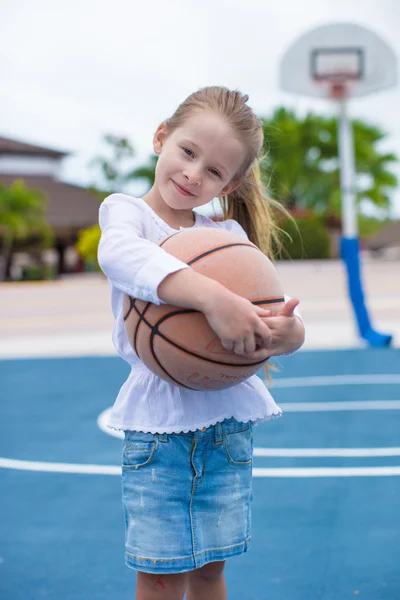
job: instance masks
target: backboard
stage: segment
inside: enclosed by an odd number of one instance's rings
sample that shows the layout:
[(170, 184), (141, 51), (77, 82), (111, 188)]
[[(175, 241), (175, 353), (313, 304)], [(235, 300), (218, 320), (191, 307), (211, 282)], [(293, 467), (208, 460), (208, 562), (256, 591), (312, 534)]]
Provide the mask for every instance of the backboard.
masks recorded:
[(381, 37), (365, 27), (349, 23), (338, 23), (321, 26), (309, 31), (297, 39), (286, 52), (282, 59), (280, 69), (280, 86), (286, 91), (313, 97), (334, 98), (363, 96), (395, 85), (397, 81), (397, 59), (393, 51)]

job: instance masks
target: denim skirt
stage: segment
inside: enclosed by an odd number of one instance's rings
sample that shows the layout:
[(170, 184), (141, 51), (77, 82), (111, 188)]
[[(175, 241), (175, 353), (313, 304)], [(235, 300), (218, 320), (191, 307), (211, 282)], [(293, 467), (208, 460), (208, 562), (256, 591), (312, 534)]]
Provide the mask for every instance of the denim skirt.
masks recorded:
[(248, 550), (251, 534), (251, 520), (253, 436), (251, 423), (243, 423), (230, 418), (213, 426), (192, 432), (176, 434), (153, 434), (126, 430), (123, 448), (122, 475), (122, 496), (125, 520), (125, 561), (127, 566), (140, 571), (152, 573), (177, 573), (197, 569), (209, 562), (220, 561), (242, 554)]

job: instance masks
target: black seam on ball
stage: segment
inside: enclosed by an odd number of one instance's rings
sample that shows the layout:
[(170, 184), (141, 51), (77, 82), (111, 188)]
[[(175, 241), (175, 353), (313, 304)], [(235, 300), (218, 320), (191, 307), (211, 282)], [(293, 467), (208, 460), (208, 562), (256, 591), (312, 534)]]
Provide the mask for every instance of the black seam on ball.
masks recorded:
[[(145, 314), (151, 305), (149, 301), (141, 314), (134, 302), (137, 299), (130, 298), (131, 306), (127, 315), (124, 319), (125, 321), (133, 308), (139, 316), (139, 320), (135, 329), (134, 340), (134, 348), (137, 355), (140, 358), (137, 348), (137, 341), (139, 326), (143, 321), (149, 327), (150, 331), (150, 349), (154, 359), (158, 365), (164, 372), (167, 376), (178, 384), (188, 389), (197, 390), (184, 384), (171, 375), (161, 363), (156, 354), (154, 346), (154, 340), (157, 335), (169, 344), (186, 354), (212, 364), (237, 368), (253, 366), (264, 364), (265, 360), (257, 361), (253, 363), (239, 364), (226, 362), (208, 358), (184, 348), (159, 331), (159, 327), (163, 322), (172, 317), (184, 314), (189, 314), (199, 312), (192, 309), (186, 309), (173, 312), (163, 316), (153, 325), (145, 318)], [(278, 302), (283, 302), (285, 298), (277, 298), (261, 300), (253, 302), (254, 305), (266, 304), (270, 304)]]
[(246, 246), (248, 247), (260, 251), (257, 247), (247, 243), (232, 243), (216, 247), (201, 254), (197, 256), (188, 262), (187, 264), (190, 265), (201, 259), (218, 251), (232, 247), (241, 246)]
[(159, 326), (166, 320), (171, 317), (184, 314), (199, 312), (191, 309), (187, 309), (173, 312), (163, 316), (159, 320), (154, 326), (148, 324), (151, 329), (151, 349), (154, 357), (157, 361), (157, 358), (153, 351), (153, 346), (152, 342), (155, 336), (158, 335), (167, 342), (176, 348), (191, 356), (216, 365), (226, 366), (239, 368), (242, 367), (254, 366), (265, 362), (265, 360), (259, 361), (252, 363), (240, 364), (220, 361), (208, 358), (184, 348), (159, 331)]
[(135, 306), (135, 304), (136, 298), (131, 298), (133, 297), (128, 296), (130, 304), (130, 305), (129, 309), (127, 313), (124, 317), (124, 323), (128, 318), (132, 310)]
[(144, 317), (144, 316), (146, 312), (150, 307), (152, 302), (148, 302), (144, 309), (142, 313), (138, 310), (136, 306), (135, 307), (136, 312), (139, 316), (139, 320), (136, 327), (134, 337), (134, 349), (138, 357), (140, 358), (137, 348), (137, 341), (139, 330), (140, 324), (143, 322), (147, 323), (145, 318)]
[(278, 302), (284, 302), (286, 298), (282, 297), (277, 297), (279, 298), (274, 298), (262, 300), (260, 300), (252, 302), (253, 305), (274, 304)]
[(151, 325), (145, 320), (144, 316), (146, 312), (151, 306), (151, 302), (148, 302), (144, 309), (142, 313), (141, 313), (136, 304), (138, 299), (128, 296), (130, 303), (130, 307), (128, 312), (124, 318), (124, 322), (127, 320), (133, 309), (134, 309), (139, 317), (138, 323), (137, 323), (133, 337), (133, 345), (136, 355), (140, 358), (137, 348), (137, 340), (139, 328), (140, 324), (144, 321), (147, 325)]

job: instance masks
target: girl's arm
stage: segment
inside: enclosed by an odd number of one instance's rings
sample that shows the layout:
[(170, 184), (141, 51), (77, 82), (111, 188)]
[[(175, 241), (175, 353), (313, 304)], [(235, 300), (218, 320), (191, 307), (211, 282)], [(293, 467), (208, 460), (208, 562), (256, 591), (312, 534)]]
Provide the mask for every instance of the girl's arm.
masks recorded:
[(144, 221), (146, 217), (146, 209), (143, 205), (143, 201), (121, 194), (113, 194), (104, 200), (100, 207), (99, 214), (99, 222), (101, 230), (101, 236), (98, 251), (98, 261), (102, 270), (112, 284), (128, 295), (157, 304), (162, 302), (157, 293), (158, 284), (168, 275), (179, 270), (189, 270), (188, 265), (174, 257), (154, 243), (144, 238)]
[(260, 337), (263, 343), (267, 345), (272, 333), (260, 317), (269, 315), (267, 311), (254, 305), (248, 300), (233, 293), (217, 282), (198, 273), (154, 243), (144, 239), (142, 201), (131, 198), (122, 194), (113, 194), (104, 201), (100, 208), (100, 225), (102, 232), (98, 253), (100, 267), (113, 285), (128, 295), (158, 304), (162, 302), (203, 312), (211, 327), (220, 339), (224, 348), (239, 353), (247, 352), (249, 356), (262, 360), (268, 356), (268, 351), (264, 348), (256, 350), (256, 336)]
[[(269, 311), (253, 305), (250, 301), (232, 292), (217, 282), (192, 270), (191, 269), (170, 274), (159, 286), (159, 297), (173, 305), (197, 310), (203, 312), (209, 324), (220, 339), (223, 347), (227, 350), (261, 360), (269, 356), (267, 349), (271, 338), (270, 330), (261, 318), (268, 315)], [(257, 350), (257, 336), (261, 339), (261, 349)]]

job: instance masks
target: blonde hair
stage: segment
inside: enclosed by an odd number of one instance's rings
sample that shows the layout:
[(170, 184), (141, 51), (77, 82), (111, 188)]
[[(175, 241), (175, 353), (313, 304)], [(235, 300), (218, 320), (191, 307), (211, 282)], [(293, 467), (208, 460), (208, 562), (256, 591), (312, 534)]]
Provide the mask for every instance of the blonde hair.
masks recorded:
[(236, 90), (232, 91), (224, 87), (213, 86), (202, 88), (192, 94), (181, 103), (173, 115), (164, 122), (167, 131), (171, 131), (183, 125), (189, 114), (196, 110), (206, 110), (220, 115), (232, 128), (237, 134), (247, 149), (247, 154), (239, 170), (235, 175), (232, 182), (239, 182), (238, 187), (228, 194), (220, 199), (224, 219), (234, 219), (242, 226), (251, 241), (263, 252), (269, 257), (273, 258), (273, 246), (280, 248), (278, 233), (279, 229), (275, 224), (273, 217), (273, 208), (281, 208), (279, 204), (267, 196), (261, 177), (260, 163), (264, 142), (263, 130), (261, 121), (247, 104), (248, 96)]

